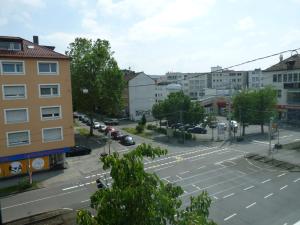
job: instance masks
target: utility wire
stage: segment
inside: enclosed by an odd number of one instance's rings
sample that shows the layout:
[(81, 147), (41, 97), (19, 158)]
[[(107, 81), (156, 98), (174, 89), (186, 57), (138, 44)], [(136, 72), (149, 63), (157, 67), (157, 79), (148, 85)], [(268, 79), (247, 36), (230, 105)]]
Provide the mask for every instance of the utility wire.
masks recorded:
[[(227, 70), (231, 69), (235, 67), (241, 66), (247, 64), (265, 59), (276, 56), (286, 53), (290, 52), (291, 53), (296, 51), (297, 53), (297, 50), (300, 50), (300, 48), (296, 48), (296, 49), (287, 50), (272, 54), (266, 56), (260, 57), (250, 60), (246, 61), (230, 66), (214, 71), (208, 72), (200, 73), (194, 76), (186, 78), (176, 80), (176, 82), (181, 81), (188, 80), (202, 76), (204, 76), (215, 73), (220, 72), (226, 72), (228, 71)], [(138, 85), (132, 85), (127, 87), (137, 87), (150, 86), (154, 86), (157, 84), (142, 84)]]

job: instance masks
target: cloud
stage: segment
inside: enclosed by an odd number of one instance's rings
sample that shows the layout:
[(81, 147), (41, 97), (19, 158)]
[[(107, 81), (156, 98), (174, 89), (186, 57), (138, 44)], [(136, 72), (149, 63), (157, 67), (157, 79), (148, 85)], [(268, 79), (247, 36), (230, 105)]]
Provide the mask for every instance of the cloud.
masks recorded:
[(154, 15), (136, 23), (129, 30), (129, 39), (134, 40), (154, 40), (166, 37), (177, 36), (185, 32), (188, 28), (184, 26), (184, 23), (191, 21), (206, 14), (215, 2), (214, 0), (177, 0), (166, 5), (162, 10), (158, 12)]
[(253, 19), (249, 16), (248, 16), (244, 18), (243, 18), (238, 21), (238, 29), (245, 31), (246, 30), (250, 30), (254, 28), (255, 27), (255, 23)]
[(300, 31), (299, 29), (295, 29), (295, 28), (290, 30), (285, 32), (285, 33), (282, 37), (280, 42), (282, 47), (287, 48), (294, 48), (299, 47)]
[(32, 11), (45, 7), (45, 3), (41, 0), (19, 0), (21, 1), (15, 0), (10, 0), (1, 5), (0, 12), (1, 17), (0, 18), (0, 26), (5, 26), (5, 25), (13, 23), (15, 21), (22, 24), (23, 25), (31, 28), (31, 20), (32, 22), (31, 15)]

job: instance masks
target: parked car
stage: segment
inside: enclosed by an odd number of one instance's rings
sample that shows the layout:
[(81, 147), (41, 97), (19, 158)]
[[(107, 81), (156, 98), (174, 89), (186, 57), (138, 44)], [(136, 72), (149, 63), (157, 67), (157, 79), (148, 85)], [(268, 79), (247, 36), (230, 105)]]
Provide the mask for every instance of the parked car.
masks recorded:
[(106, 136), (109, 132), (112, 132), (116, 130), (112, 127), (110, 126), (109, 126), (107, 126), (104, 132)]
[(118, 125), (119, 124), (119, 120), (117, 119), (112, 119), (104, 121), (105, 125)]
[(108, 187), (106, 183), (100, 178), (96, 179), (97, 188), (100, 189), (107, 189)]
[(112, 131), (111, 134), (112, 139), (116, 140), (120, 140), (122, 136), (124, 136), (120, 131), (114, 130), (116, 131)]
[(93, 124), (93, 128), (95, 129), (99, 129), (101, 124), (100, 122), (96, 121), (94, 121)]
[(82, 123), (83, 122), (87, 124), (90, 120), (88, 117), (89, 116), (84, 115), (82, 119)]
[(227, 123), (222, 122), (218, 122), (220, 123), (217, 123), (217, 127), (220, 129), (225, 130), (227, 129)]
[(238, 125), (237, 121), (233, 120), (231, 120), (231, 129), (237, 128), (238, 126)]
[(190, 128), (187, 130), (189, 133), (191, 133), (206, 134), (207, 132), (208, 131), (204, 128), (199, 126), (194, 126), (196, 127)]
[(80, 145), (76, 146), (75, 146), (71, 148), (70, 152), (67, 152), (66, 155), (68, 157), (77, 156), (90, 154), (91, 153), (91, 149), (87, 147), (83, 146), (78, 146)]
[(73, 117), (74, 119), (78, 119), (79, 117), (79, 113), (77, 112), (73, 112)]
[(135, 145), (135, 142), (132, 137), (128, 135), (125, 135), (121, 137), (120, 142), (122, 144), (127, 146), (131, 145)]
[(79, 114), (78, 119), (83, 122), (83, 121), (86, 116), (85, 114)]
[(107, 127), (106, 125), (102, 124), (100, 124), (98, 130), (100, 132), (105, 132), (105, 131)]
[(169, 121), (161, 121), (160, 124), (160, 126), (167, 126), (168, 122)]
[(178, 129), (182, 126), (184, 125), (181, 123), (175, 123), (177, 124), (172, 124), (171, 127), (173, 129)]
[(179, 127), (179, 130), (184, 131), (182, 130), (186, 131), (191, 128), (195, 127), (195, 125), (187, 124), (184, 125)]

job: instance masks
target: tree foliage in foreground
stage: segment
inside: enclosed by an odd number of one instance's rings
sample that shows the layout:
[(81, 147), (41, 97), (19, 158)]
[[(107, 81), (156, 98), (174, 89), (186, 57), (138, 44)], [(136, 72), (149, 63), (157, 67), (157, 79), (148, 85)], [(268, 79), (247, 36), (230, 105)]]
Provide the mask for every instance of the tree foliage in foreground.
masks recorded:
[(196, 197), (191, 197), (189, 206), (183, 209), (180, 197), (183, 193), (182, 188), (169, 183), (163, 183), (155, 173), (147, 173), (144, 168), (143, 159), (145, 157), (155, 158), (167, 154), (167, 150), (162, 149), (158, 147), (153, 147), (150, 145), (142, 144), (132, 151), (121, 156), (117, 152), (100, 160), (103, 162), (103, 170), (111, 169), (110, 174), (112, 178), (112, 184), (110, 188), (97, 190), (91, 197), (91, 207), (96, 210), (96, 215), (92, 216), (91, 212), (84, 210), (78, 211), (77, 218), (77, 223), (81, 225), (168, 225), (214, 225), (216, 224), (208, 219), (211, 200), (206, 191)]

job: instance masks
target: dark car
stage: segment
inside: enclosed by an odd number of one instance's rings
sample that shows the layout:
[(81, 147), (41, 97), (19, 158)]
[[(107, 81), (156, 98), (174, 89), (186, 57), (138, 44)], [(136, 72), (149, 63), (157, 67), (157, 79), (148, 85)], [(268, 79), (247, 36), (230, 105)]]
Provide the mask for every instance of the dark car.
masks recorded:
[(104, 121), (105, 125), (118, 125), (119, 124), (119, 120), (117, 119), (112, 119)]
[(177, 124), (173, 124), (172, 123), (171, 128), (176, 129), (178, 129), (184, 125), (181, 123), (175, 123)]
[(77, 156), (90, 154), (91, 153), (91, 149), (87, 147), (83, 146), (75, 146), (71, 148), (70, 152), (67, 152), (66, 155), (68, 157)]
[(182, 130), (186, 131), (191, 128), (194, 128), (195, 126), (196, 125), (186, 124), (184, 125), (179, 127), (179, 130), (184, 131)]
[(112, 139), (115, 140), (120, 140), (122, 136), (125, 136), (119, 131), (112, 131), (111, 134)]
[(197, 127), (190, 128), (187, 130), (190, 134), (191, 133), (206, 134), (207, 132), (208, 131), (204, 128), (199, 126), (195, 126)]
[(120, 142), (122, 144), (127, 146), (131, 145), (135, 145), (135, 142), (132, 137), (128, 135), (125, 135), (121, 137)]
[(103, 182), (105, 181), (102, 181), (99, 177), (96, 181), (97, 187), (99, 189), (106, 189), (109, 187)]

